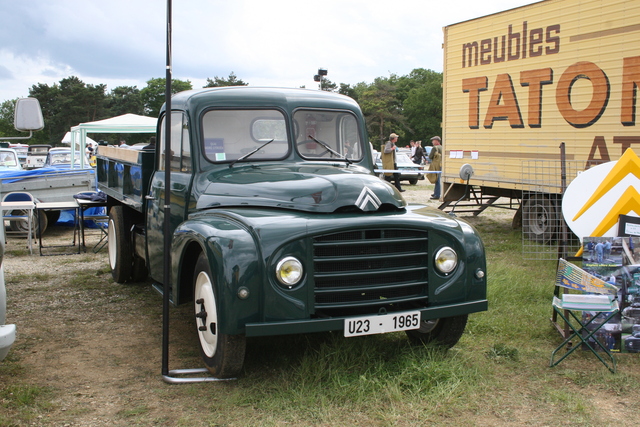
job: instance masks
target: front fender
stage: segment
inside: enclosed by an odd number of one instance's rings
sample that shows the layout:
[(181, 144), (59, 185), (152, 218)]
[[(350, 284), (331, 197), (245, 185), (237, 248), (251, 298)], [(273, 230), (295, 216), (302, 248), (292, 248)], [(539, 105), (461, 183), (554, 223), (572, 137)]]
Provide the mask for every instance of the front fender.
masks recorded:
[[(200, 216), (185, 221), (175, 230), (172, 241), (172, 298), (175, 303), (182, 303), (192, 300), (193, 290), (193, 270), (199, 254), (204, 252), (209, 262), (217, 295), (219, 316), (225, 321), (220, 324), (222, 334), (230, 334), (242, 333), (245, 323), (258, 321), (260, 303), (262, 296), (262, 280), (264, 276), (259, 247), (251, 230), (236, 220), (219, 216)], [(238, 297), (238, 290), (245, 287), (249, 292), (249, 297), (243, 300)]]

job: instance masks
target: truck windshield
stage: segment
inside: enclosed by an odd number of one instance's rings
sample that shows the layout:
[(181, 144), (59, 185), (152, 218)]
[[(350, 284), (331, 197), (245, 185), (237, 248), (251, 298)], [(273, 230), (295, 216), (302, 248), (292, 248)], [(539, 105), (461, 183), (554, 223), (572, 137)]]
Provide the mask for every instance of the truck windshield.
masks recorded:
[[(252, 161), (277, 160), (285, 158), (289, 152), (289, 141), (287, 133), (286, 121), (283, 113), (277, 110), (211, 110), (206, 113), (203, 118), (204, 152), (206, 158), (213, 162), (232, 162), (239, 159), (264, 145), (261, 149), (241, 161)], [(264, 144), (272, 140), (271, 144)]]
[(313, 110), (300, 109), (296, 111), (293, 116), (297, 150), (303, 158), (318, 160), (333, 160), (343, 158), (356, 161), (361, 159), (363, 151), (356, 117), (351, 113), (343, 111)]

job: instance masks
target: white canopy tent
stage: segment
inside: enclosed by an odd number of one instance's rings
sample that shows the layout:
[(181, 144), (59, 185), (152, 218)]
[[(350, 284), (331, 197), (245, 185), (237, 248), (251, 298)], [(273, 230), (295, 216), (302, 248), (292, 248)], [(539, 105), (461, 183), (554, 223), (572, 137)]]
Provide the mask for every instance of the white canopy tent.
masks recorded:
[[(156, 133), (156, 128), (157, 120), (151, 117), (132, 114), (125, 114), (116, 117), (92, 122), (82, 123), (71, 128), (70, 143), (72, 148), (75, 147), (81, 151), (86, 145), (88, 133)], [(81, 156), (81, 163), (84, 163), (84, 156)], [(72, 157), (75, 151), (71, 149)]]
[[(71, 143), (71, 132), (67, 132), (61, 141), (62, 144), (66, 144), (70, 145)], [(97, 142), (95, 141), (91, 138), (87, 136), (85, 141), (86, 143), (90, 143), (93, 145), (97, 145)]]

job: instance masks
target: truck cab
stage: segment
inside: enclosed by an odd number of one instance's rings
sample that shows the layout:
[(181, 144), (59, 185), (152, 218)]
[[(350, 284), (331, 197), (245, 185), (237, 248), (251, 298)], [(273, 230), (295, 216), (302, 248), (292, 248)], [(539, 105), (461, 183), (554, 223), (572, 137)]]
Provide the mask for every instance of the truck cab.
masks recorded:
[[(311, 90), (229, 87), (179, 93), (172, 98), (170, 148), (165, 148), (166, 111), (161, 112), (156, 151), (129, 154), (131, 162), (124, 161), (124, 154), (111, 157), (98, 153), (98, 186), (109, 196), (109, 257), (115, 280), (121, 282), (143, 277), (148, 272), (156, 284), (163, 284), (165, 216), (169, 215), (171, 242), (171, 302), (192, 304), (202, 357), (209, 370), (218, 377), (234, 376), (241, 370), (247, 337), (339, 330), (347, 337), (404, 330), (415, 343), (435, 341), (452, 347), (462, 335), (469, 313), (487, 310), (484, 244), (471, 225), (425, 206), (408, 206), (395, 187), (376, 177), (364, 120), (357, 102), (343, 95)], [(166, 156), (170, 156), (170, 185), (166, 185)]]

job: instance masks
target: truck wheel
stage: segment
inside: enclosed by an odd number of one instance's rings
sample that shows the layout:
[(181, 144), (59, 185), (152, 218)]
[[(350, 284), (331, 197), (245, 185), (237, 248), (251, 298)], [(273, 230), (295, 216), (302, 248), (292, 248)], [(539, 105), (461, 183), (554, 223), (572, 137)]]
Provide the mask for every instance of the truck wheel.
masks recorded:
[(458, 342), (464, 331), (467, 322), (468, 315), (459, 316), (422, 321), (419, 329), (405, 331), (412, 343), (421, 345), (433, 342), (446, 347), (451, 348)]
[(547, 196), (534, 196), (526, 200), (523, 207), (522, 216), (522, 223), (524, 236), (529, 240), (544, 244), (551, 242), (555, 237), (558, 220), (556, 208), (553, 202)]
[(111, 269), (113, 279), (118, 283), (123, 283), (131, 278), (132, 272), (132, 253), (128, 237), (128, 233), (124, 218), (122, 206), (113, 206), (109, 212), (108, 235), (108, 248), (109, 262)]
[(418, 180), (417, 178), (415, 179), (410, 179), (409, 182), (410, 185), (416, 185)]
[(218, 378), (229, 378), (237, 376), (243, 367), (246, 342), (244, 335), (229, 335), (220, 333), (220, 322), (225, 320), (218, 318), (217, 311), (216, 292), (207, 257), (202, 253), (197, 262), (194, 273), (194, 302), (197, 331), (202, 358), (211, 374)]

